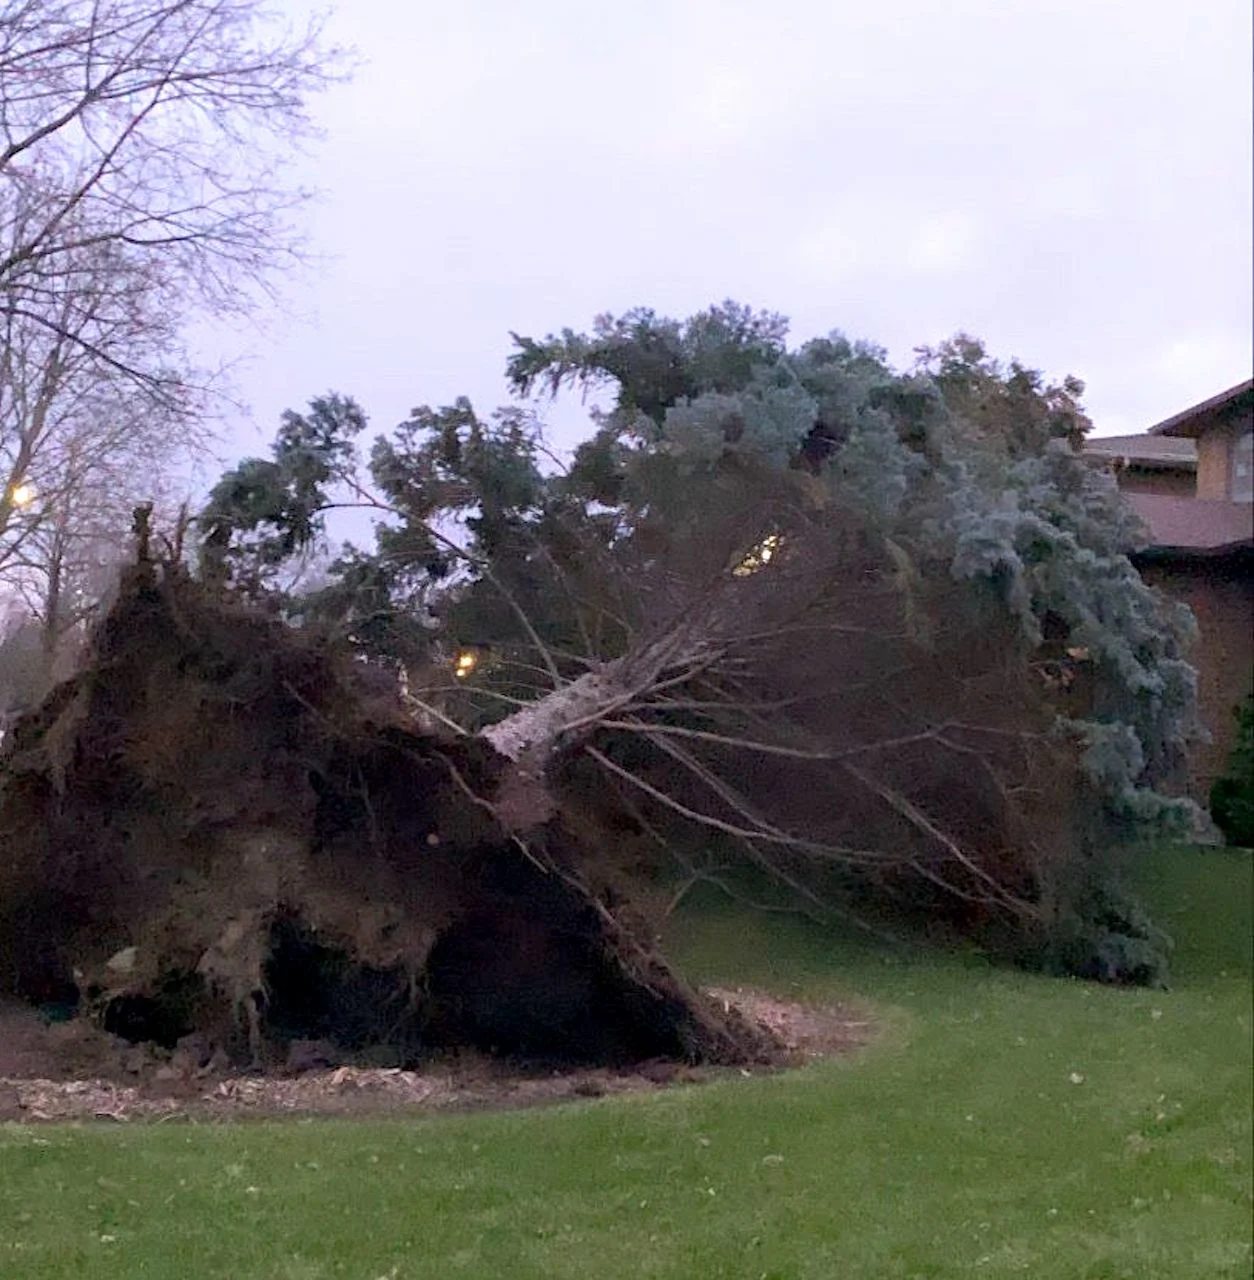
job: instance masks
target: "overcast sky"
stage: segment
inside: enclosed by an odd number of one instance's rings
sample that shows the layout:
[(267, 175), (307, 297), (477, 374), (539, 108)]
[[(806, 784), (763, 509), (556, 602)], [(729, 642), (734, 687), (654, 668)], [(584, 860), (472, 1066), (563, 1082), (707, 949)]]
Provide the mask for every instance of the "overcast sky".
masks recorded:
[[(995, 353), (1084, 378), (1099, 434), (1137, 431), (1252, 374), (1252, 41), (1250, 0), (880, 0), (855, 4), (832, 0), (631, 0), (627, 2), (350, 0), (331, 23), (334, 38), (355, 45), (364, 63), (353, 84), (332, 91), (317, 109), (328, 133), (310, 173), (325, 195), (308, 217), (315, 249), (330, 260), (294, 291), (295, 317), (237, 341), (255, 357), (239, 379), (253, 412), (231, 432), (236, 447), (255, 451), (271, 434), (279, 412), (329, 388), (353, 394), (384, 430), (414, 406), (469, 394), (482, 410), (502, 401), (510, 329), (534, 335), (641, 304), (681, 317), (726, 297), (788, 314), (796, 341), (835, 329), (884, 344), (896, 362), (962, 328), (983, 337)], [(555, 431), (569, 445), (576, 427), (564, 413)]]

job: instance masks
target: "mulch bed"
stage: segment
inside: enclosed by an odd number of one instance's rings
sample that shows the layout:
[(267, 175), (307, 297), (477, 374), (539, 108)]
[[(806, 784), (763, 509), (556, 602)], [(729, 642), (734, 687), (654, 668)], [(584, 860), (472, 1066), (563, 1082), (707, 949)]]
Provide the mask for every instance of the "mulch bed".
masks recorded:
[[(0, 1007), (0, 1122), (95, 1121), (219, 1121), (293, 1115), (402, 1115), (434, 1111), (516, 1107), (658, 1089), (670, 1085), (752, 1075), (764, 1069), (693, 1067), (665, 1059), (636, 1064), (628, 1069), (539, 1070), (470, 1053), (446, 1058), (419, 1070), (353, 1065), (328, 1066), (281, 1074), (242, 1074), (157, 1054), (76, 1022), (48, 1025), (27, 1007)], [(785, 1048), (790, 1065), (851, 1052), (871, 1038), (873, 1023), (851, 1007), (807, 1005), (744, 989), (710, 989), (707, 994), (772, 1033)]]

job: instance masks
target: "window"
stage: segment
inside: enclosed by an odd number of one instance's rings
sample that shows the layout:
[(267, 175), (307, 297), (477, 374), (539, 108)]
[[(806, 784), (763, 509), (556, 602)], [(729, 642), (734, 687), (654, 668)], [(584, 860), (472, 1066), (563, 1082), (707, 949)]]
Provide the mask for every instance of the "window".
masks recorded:
[(1233, 447), (1230, 492), (1232, 500), (1236, 502), (1254, 502), (1254, 431), (1247, 430), (1237, 437)]

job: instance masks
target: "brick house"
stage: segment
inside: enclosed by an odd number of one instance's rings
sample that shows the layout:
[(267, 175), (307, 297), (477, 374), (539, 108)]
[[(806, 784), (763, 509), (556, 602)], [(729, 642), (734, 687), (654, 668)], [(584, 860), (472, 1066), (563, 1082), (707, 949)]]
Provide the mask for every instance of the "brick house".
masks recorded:
[(1223, 770), (1233, 743), (1233, 709), (1254, 688), (1254, 380), (1248, 380), (1151, 427), (1145, 434), (1088, 440), (1083, 455), (1094, 464), (1110, 468), (1148, 531), (1150, 544), (1133, 558), (1146, 579), (1192, 607), (1201, 633), (1192, 659), (1199, 670), (1199, 708), (1213, 741), (1195, 751), (1189, 765), (1189, 791), (1203, 801), (1215, 777)]

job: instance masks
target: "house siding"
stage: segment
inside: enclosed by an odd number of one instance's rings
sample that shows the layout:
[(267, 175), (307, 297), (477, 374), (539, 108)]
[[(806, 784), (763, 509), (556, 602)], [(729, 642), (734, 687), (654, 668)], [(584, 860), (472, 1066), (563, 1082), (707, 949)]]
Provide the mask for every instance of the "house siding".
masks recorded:
[(1211, 737), (1211, 742), (1194, 747), (1188, 761), (1188, 794), (1205, 804), (1213, 781), (1225, 770), (1236, 737), (1233, 710), (1254, 688), (1254, 561), (1248, 554), (1230, 557), (1175, 559), (1145, 558), (1139, 566), (1144, 579), (1193, 609), (1199, 632), (1192, 659), (1198, 671), (1198, 699), (1200, 716)]
[(1196, 497), (1206, 500), (1224, 500), (1228, 499), (1231, 449), (1231, 435), (1225, 430), (1215, 430), (1198, 439), (1198, 463)]
[(1211, 500), (1239, 500), (1247, 502), (1251, 499), (1242, 492), (1243, 486), (1237, 483), (1235, 451), (1238, 438), (1249, 433), (1254, 426), (1254, 411), (1249, 411), (1205, 431), (1197, 437), (1197, 498)]

